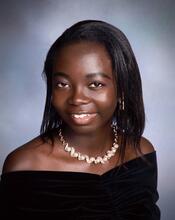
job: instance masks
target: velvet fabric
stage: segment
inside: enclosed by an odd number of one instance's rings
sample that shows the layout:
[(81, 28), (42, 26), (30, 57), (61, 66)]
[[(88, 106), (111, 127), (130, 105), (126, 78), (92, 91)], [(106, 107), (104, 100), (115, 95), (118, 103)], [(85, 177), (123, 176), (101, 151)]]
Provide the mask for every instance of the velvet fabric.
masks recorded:
[(102, 175), (81, 172), (59, 171), (15, 171), (1, 174), (0, 190), (1, 210), (0, 212), (1, 219), (10, 219), (10, 217), (21, 219), (37, 219), (41, 217), (46, 219), (85, 220), (160, 220), (160, 211), (156, 203), (159, 197), (157, 190), (157, 168), (156, 151), (146, 154), (145, 157), (150, 164), (148, 164), (140, 157), (124, 163), (122, 166), (113, 168)]

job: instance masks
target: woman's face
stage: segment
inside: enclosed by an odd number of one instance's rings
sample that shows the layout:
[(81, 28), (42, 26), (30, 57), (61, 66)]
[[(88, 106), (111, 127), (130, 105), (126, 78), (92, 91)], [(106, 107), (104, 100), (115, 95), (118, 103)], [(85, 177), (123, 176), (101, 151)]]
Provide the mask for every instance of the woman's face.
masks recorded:
[(57, 56), (53, 69), (52, 92), (52, 104), (64, 122), (75, 132), (82, 133), (93, 132), (101, 128), (110, 124), (114, 112), (117, 104), (117, 98), (115, 80), (112, 71), (112, 66), (110, 58), (104, 46), (94, 42), (80, 42), (76, 43), (73, 43), (62, 48)]

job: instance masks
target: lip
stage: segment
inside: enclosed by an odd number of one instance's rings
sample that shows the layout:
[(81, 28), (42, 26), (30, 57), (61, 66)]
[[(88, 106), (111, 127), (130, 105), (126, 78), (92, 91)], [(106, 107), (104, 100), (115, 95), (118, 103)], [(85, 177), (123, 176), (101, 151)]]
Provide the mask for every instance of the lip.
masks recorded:
[(81, 112), (72, 112), (74, 113), (70, 113), (70, 117), (72, 122), (77, 125), (87, 125), (93, 122), (94, 118), (95, 119), (97, 115), (97, 113)]
[(78, 112), (72, 112), (68, 113), (72, 115), (73, 114), (97, 114), (94, 112), (89, 112), (85, 111), (82, 111)]

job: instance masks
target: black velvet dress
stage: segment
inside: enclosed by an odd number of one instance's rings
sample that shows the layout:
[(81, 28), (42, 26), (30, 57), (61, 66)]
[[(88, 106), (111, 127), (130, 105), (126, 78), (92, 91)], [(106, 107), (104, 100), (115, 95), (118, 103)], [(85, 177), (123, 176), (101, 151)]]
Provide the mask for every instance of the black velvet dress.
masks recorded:
[(0, 196), (1, 204), (0, 219), (11, 219), (17, 217), (17, 219), (38, 219), (42, 216), (42, 219), (89, 220), (160, 220), (160, 211), (156, 203), (158, 199), (157, 184), (157, 168), (156, 151), (146, 154), (145, 157), (151, 164), (150, 166), (140, 158), (140, 157), (124, 163), (121, 167), (116, 167), (101, 175), (80, 172), (58, 171), (17, 171), (1, 174), (0, 191)]

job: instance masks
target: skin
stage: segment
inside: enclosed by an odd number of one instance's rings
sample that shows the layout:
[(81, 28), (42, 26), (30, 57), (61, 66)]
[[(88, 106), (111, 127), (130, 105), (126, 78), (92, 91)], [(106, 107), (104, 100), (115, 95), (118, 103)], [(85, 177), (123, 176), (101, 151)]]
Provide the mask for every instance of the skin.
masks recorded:
[[(104, 47), (98, 44), (90, 42), (86, 43), (83, 42), (70, 45), (63, 48), (58, 55), (58, 58), (55, 63), (53, 70), (53, 81), (52, 100), (52, 104), (62, 119), (65, 123), (64, 135), (69, 144), (76, 147), (76, 149), (92, 155), (96, 154), (98, 155), (105, 150), (108, 150), (113, 140), (111, 126), (111, 120), (117, 104), (117, 98), (115, 80), (112, 71), (111, 61)], [(96, 113), (96, 117), (91, 121), (93, 122), (83, 125), (77, 125), (70, 116), (70, 113), (83, 112)]]
[[(117, 104), (117, 99), (115, 79), (112, 73), (112, 67), (110, 58), (104, 46), (93, 42), (80, 42), (68, 45), (62, 48), (55, 61), (53, 70), (52, 91), (52, 104), (63, 121), (63, 133), (64, 137), (70, 146), (74, 146), (77, 151), (90, 156), (103, 156), (113, 143), (113, 133), (111, 127), (111, 122), (113, 114)], [(50, 142), (46, 143), (42, 143), (40, 135), (9, 154), (4, 163), (3, 172), (9, 172), (19, 170), (41, 170), (64, 171), (81, 172), (94, 173), (100, 175), (116, 166), (116, 162), (118, 158), (118, 153), (105, 164), (90, 165), (84, 162), (71, 157), (64, 149), (57, 136), (55, 136), (54, 146), (52, 146)], [(97, 114), (89, 123), (81, 125), (75, 123), (70, 116), (70, 113), (80, 112), (83, 111)], [(155, 150), (152, 145), (146, 138), (142, 137), (141, 140), (141, 149), (144, 155)], [(137, 155), (131, 146), (127, 145), (125, 159), (125, 161), (135, 159)], [(120, 145), (120, 135), (117, 139)]]

